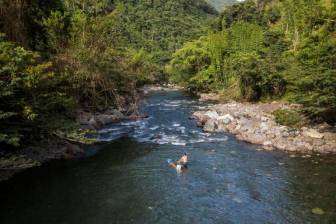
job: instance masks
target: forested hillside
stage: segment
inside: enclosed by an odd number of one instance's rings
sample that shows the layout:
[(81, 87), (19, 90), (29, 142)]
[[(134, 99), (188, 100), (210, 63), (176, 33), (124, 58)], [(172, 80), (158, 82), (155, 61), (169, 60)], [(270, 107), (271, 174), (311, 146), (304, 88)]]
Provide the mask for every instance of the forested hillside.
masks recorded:
[(163, 64), (170, 59), (171, 53), (182, 46), (185, 41), (197, 38), (209, 28), (208, 24), (216, 13), (213, 8), (202, 0), (157, 0), (153, 1), (143, 0), (136, 1), (130, 0), (15, 0), (5, 0), (1, 2), (0, 15), (0, 122), (0, 142), (8, 145), (17, 146), (25, 142), (29, 142), (38, 136), (42, 138), (56, 132), (67, 132), (73, 122), (76, 110), (80, 108), (89, 111), (103, 111), (109, 108), (125, 110), (136, 101), (136, 88), (140, 85), (147, 82), (158, 82), (164, 80)]
[[(334, 1), (323, 0), (309, 1), (303, 0), (297, 1), (247, 1), (227, 7), (219, 16), (212, 6), (201, 0), (57, 0), (4, 0), (0, 10), (0, 125), (1, 131), (0, 142), (16, 146), (23, 140), (29, 141), (37, 136), (48, 135), (56, 130), (66, 132), (70, 128), (62, 124), (74, 122), (75, 113), (79, 108), (89, 111), (102, 111), (112, 108), (123, 110), (135, 103), (137, 97), (136, 88), (144, 83), (165, 81), (168, 73), (171, 80), (201, 90), (221, 92), (229, 99), (254, 101), (280, 99), (303, 104), (305, 113), (317, 120), (334, 121), (336, 112), (335, 78), (336, 54), (335, 32), (336, 8)], [(220, 3), (232, 3), (229, 1), (210, 1), (215, 7)]]
[(336, 2), (327, 0), (317, 0), (311, 1), (303, 0), (297, 1), (287, 0), (253, 1), (249, 0), (226, 8), (219, 18), (217, 27), (210, 35), (205, 33), (201, 38), (185, 44), (182, 48), (176, 51), (167, 69), (172, 80), (198, 89), (210, 91), (219, 91), (228, 99), (254, 101), (280, 99), (304, 105), (302, 111), (317, 121), (327, 121), (332, 122), (336, 121)]

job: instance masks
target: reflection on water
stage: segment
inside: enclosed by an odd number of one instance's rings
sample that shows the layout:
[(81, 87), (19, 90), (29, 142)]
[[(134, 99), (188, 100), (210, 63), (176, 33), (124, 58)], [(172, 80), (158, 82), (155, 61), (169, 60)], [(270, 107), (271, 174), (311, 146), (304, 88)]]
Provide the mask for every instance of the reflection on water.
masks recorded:
[[(336, 159), (329, 156), (314, 156), (310, 158), (291, 158), (286, 154), (279, 152), (264, 152), (256, 151), (254, 146), (236, 140), (223, 134), (204, 134), (189, 117), (192, 111), (204, 106), (180, 92), (154, 93), (143, 104), (142, 110), (150, 116), (143, 121), (127, 122), (106, 128), (100, 132), (100, 138), (105, 141), (115, 140), (108, 144), (96, 156), (77, 161), (56, 162), (44, 167), (26, 171), (8, 182), (0, 185), (0, 223), (82, 223), (247, 223), (336, 223)], [(175, 160), (184, 152), (188, 152), (190, 161), (188, 170), (179, 174), (166, 163), (168, 158)], [(324, 211), (324, 215), (314, 215), (311, 210), (318, 207)]]

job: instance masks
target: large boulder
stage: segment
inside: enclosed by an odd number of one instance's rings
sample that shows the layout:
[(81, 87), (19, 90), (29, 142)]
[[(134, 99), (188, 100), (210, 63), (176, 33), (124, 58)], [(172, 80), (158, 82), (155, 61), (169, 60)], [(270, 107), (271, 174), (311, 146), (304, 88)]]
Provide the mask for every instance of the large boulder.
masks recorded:
[(209, 118), (206, 114), (205, 116), (205, 113), (201, 111), (196, 111), (198, 112), (193, 113), (192, 117), (196, 119), (201, 124), (199, 125), (204, 125)]
[(221, 122), (219, 122), (218, 121), (217, 126), (216, 132), (227, 132), (228, 130), (227, 125)]
[(220, 96), (216, 94), (210, 93), (206, 94), (208, 93), (203, 93), (201, 94), (200, 95), (200, 101), (204, 101), (202, 102), (206, 101), (217, 102), (220, 100)]
[(116, 115), (105, 114), (95, 115), (95, 120), (101, 125), (99, 126), (103, 126), (108, 124), (113, 123), (120, 121), (121, 118), (120, 117)]
[(203, 128), (204, 131), (208, 132), (212, 132), (216, 131), (216, 130), (218, 126), (217, 121), (213, 119), (208, 119)]
[(234, 117), (232, 115), (228, 114), (221, 116), (218, 117), (218, 121), (226, 125), (230, 124), (234, 119)]
[(272, 146), (273, 145), (272, 141), (264, 141), (263, 144), (263, 146)]
[(321, 139), (325, 136), (323, 134), (319, 132), (314, 129), (303, 129), (303, 135), (307, 136), (308, 137), (320, 139)]
[(113, 109), (112, 109), (100, 114), (95, 114), (95, 115), (91, 113), (83, 111), (78, 111), (77, 116), (77, 121), (79, 124), (87, 126), (92, 129), (96, 129), (100, 128), (105, 125), (107, 125), (111, 123), (118, 122), (126, 118), (127, 117), (120, 112), (120, 111)]
[(91, 117), (91, 118), (88, 123), (89, 128), (93, 129), (97, 129), (101, 127), (100, 123), (99, 125), (98, 123), (94, 117)]
[(219, 115), (218, 114), (216, 111), (208, 111), (204, 114), (207, 116), (211, 119), (218, 119)]
[(243, 133), (243, 136), (245, 136), (245, 141), (247, 141), (253, 144), (262, 144), (267, 140), (265, 135), (256, 134), (252, 133)]
[(261, 122), (260, 125), (260, 131), (264, 133), (267, 133), (269, 129), (269, 126), (267, 122)]

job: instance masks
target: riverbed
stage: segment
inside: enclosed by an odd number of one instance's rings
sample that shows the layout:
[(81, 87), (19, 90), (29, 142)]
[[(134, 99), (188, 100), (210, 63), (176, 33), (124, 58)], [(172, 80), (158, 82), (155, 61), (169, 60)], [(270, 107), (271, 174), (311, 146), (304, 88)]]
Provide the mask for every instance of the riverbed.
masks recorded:
[[(183, 91), (158, 91), (148, 95), (143, 101), (140, 110), (149, 117), (139, 121), (128, 121), (112, 125), (100, 130), (98, 138), (105, 144), (87, 149), (88, 156), (75, 161), (60, 161), (22, 172), (10, 180), (0, 184), (0, 224), (35, 223), (59, 224), (64, 223), (76, 224), (97, 223), (276, 223), (336, 223), (336, 160), (335, 156), (289, 154), (277, 151), (257, 151), (258, 146), (239, 141), (229, 134), (221, 133), (205, 133), (196, 125), (196, 121), (189, 119), (193, 112), (207, 106)], [(188, 169), (180, 173), (168, 166), (167, 159), (177, 160), (184, 152), (188, 153), (190, 162)]]

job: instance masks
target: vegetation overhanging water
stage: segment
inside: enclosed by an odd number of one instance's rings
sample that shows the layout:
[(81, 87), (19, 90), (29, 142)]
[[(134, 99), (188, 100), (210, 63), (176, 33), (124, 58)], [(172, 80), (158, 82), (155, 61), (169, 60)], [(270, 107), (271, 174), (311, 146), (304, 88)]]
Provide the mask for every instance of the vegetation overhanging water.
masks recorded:
[[(335, 157), (315, 156), (308, 158), (297, 157), (293, 158), (282, 152), (272, 152), (256, 151), (256, 146), (237, 141), (233, 137), (222, 134), (207, 134), (197, 127), (195, 121), (188, 119), (192, 111), (203, 106), (191, 97), (180, 91), (154, 93), (145, 99), (141, 106), (141, 111), (148, 114), (150, 118), (135, 122), (126, 122), (110, 126), (100, 132), (100, 140), (111, 141), (97, 155), (76, 161), (57, 162), (19, 174), (9, 181), (0, 185), (0, 222), (4, 224), (17, 223), (146, 223), (264, 223), (333, 223), (336, 219), (335, 212), (336, 200)], [(166, 159), (177, 159), (183, 152), (187, 152), (190, 158), (190, 164), (187, 171), (179, 174), (168, 166)], [(313, 212), (322, 211), (322, 216)]]

